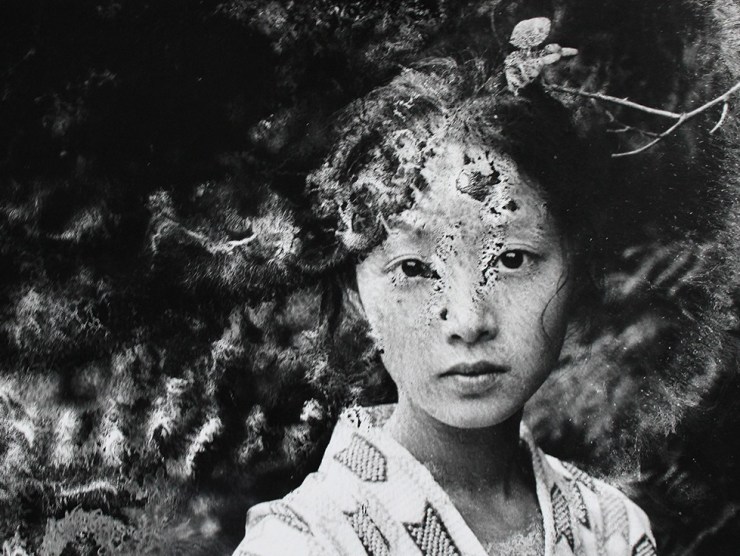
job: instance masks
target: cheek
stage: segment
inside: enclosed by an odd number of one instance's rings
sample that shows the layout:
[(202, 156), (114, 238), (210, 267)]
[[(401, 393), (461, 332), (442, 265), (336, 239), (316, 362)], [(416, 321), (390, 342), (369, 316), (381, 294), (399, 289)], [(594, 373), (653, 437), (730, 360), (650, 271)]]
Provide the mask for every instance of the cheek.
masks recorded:
[(383, 290), (365, 304), (367, 318), (378, 346), (383, 350), (383, 358), (387, 366), (404, 363), (421, 356), (426, 352), (425, 343), (430, 337), (431, 315), (433, 311), (434, 302), (432, 294), (422, 288), (412, 288), (402, 285), (396, 285)]
[(502, 306), (507, 308), (505, 314), (506, 324), (501, 328), (511, 334), (513, 344), (533, 347), (528, 353), (533, 357), (542, 357), (557, 356), (561, 347), (567, 321), (567, 287), (558, 288), (559, 281), (550, 281), (542, 282), (534, 281), (511, 288), (502, 288), (505, 292)]

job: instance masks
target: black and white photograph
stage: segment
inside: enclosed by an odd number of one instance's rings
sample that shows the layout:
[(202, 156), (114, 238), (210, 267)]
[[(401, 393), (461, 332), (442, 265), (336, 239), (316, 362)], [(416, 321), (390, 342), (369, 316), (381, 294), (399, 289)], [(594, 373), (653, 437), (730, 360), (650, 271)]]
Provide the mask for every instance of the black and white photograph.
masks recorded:
[(193, 555), (260, 556), (732, 556), (740, 554), (740, 0), (0, 0), (0, 556)]

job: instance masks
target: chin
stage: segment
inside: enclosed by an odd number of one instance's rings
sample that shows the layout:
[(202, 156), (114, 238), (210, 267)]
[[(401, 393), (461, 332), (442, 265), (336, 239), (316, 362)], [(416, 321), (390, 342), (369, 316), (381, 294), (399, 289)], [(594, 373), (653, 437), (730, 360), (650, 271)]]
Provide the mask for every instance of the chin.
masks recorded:
[(512, 408), (509, 410), (501, 408), (492, 408), (483, 404), (469, 404), (475, 407), (456, 407), (434, 416), (437, 420), (448, 426), (463, 429), (477, 429), (494, 427), (507, 421), (521, 412), (516, 408)]

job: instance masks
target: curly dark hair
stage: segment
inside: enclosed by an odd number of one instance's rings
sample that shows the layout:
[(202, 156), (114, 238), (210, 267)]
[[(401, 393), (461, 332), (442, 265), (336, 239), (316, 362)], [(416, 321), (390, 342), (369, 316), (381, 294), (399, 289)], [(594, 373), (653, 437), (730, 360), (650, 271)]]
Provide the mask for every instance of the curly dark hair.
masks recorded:
[[(344, 262), (340, 271), (343, 285), (352, 284), (353, 264), (383, 240), (385, 233), (383, 222), (412, 205), (415, 191), (423, 191), (427, 185), (421, 171), (427, 158), (435, 152), (429, 141), (442, 133), (448, 140), (480, 145), (511, 157), (522, 172), (540, 184), (545, 200), (572, 252), (571, 278), (576, 281), (578, 303), (575, 311), (580, 317), (591, 308), (601, 280), (591, 257), (597, 231), (593, 199), (594, 185), (604, 173), (609, 152), (605, 141), (587, 141), (579, 135), (569, 112), (563, 104), (537, 87), (528, 87), (517, 96), (509, 92), (501, 76), (488, 77), (475, 62), (459, 63), (450, 58), (436, 58), (423, 61), (404, 71), (390, 82), (350, 105), (338, 115), (334, 133), (337, 138), (333, 150), (322, 166), (308, 176), (314, 213), (335, 235), (334, 253)], [(478, 177), (484, 190), (493, 188), (497, 180)]]
[[(720, 95), (740, 78), (737, 52), (740, 11), (735, 0), (499, 0), (452, 2), (445, 0), (305, 0), (298, 2), (204, 0), (193, 4), (137, 2), (24, 3), (24, 10), (10, 9), (3, 53), (8, 77), (2, 105), (3, 183), (0, 204), (1, 311), (0, 476), (8, 478), (0, 507), (0, 535), (25, 537), (29, 553), (60, 526), (89, 549), (78, 525), (102, 508), (111, 528), (123, 519), (173, 551), (172, 537), (214, 521), (192, 495), (213, 492), (240, 498), (218, 510), (235, 539), (243, 534), (242, 509), (257, 500), (282, 496), (317, 459), (340, 407), (353, 402), (376, 402), (393, 396), (361, 319), (345, 313), (330, 335), (332, 307), (341, 306), (341, 282), (372, 242), (346, 249), (347, 232), (375, 227), (374, 211), (346, 221), (352, 207), (364, 208), (361, 185), (332, 172), (333, 161), (351, 178), (362, 164), (383, 167), (400, 181), (384, 211), (402, 210), (415, 174), (393, 168), (392, 134), (455, 111), (460, 125), (489, 134), (496, 148), (511, 149), (521, 168), (554, 176), (536, 178), (549, 190), (553, 212), (560, 211), (594, 277), (608, 277), (595, 310), (601, 319), (583, 350), (563, 351), (563, 367), (529, 405), (528, 423), (548, 453), (609, 472), (643, 453), (657, 454), (641, 494), (661, 504), (650, 512), (667, 552), (678, 553), (732, 531), (725, 547), (736, 546), (737, 517), (726, 513), (738, 504), (737, 378), (740, 127), (733, 102), (722, 126), (710, 134), (722, 111), (719, 104), (639, 156), (610, 160), (607, 155), (645, 144), (645, 134), (605, 134), (610, 114), (621, 123), (653, 133), (664, 130), (664, 120), (578, 97), (546, 92), (536, 84), (514, 96), (503, 88), (503, 66), (513, 28), (527, 18), (548, 17), (553, 25), (548, 40), (580, 51), (541, 74), (549, 83), (622, 97), (680, 114)], [(422, 90), (428, 103), (393, 106)], [(690, 433), (674, 435), (690, 414)], [(334, 201), (347, 197), (343, 221)], [(704, 553), (732, 553), (715, 545)]]

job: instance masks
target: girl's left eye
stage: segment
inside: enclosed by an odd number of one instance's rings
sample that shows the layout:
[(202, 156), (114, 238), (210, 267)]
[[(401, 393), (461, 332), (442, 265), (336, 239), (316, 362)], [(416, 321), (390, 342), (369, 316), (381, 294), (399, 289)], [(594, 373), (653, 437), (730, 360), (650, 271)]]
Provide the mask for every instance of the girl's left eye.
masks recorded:
[(523, 250), (518, 249), (505, 252), (498, 256), (497, 262), (501, 264), (506, 270), (516, 270), (521, 268), (526, 263), (528, 258), (532, 256), (531, 254)]

